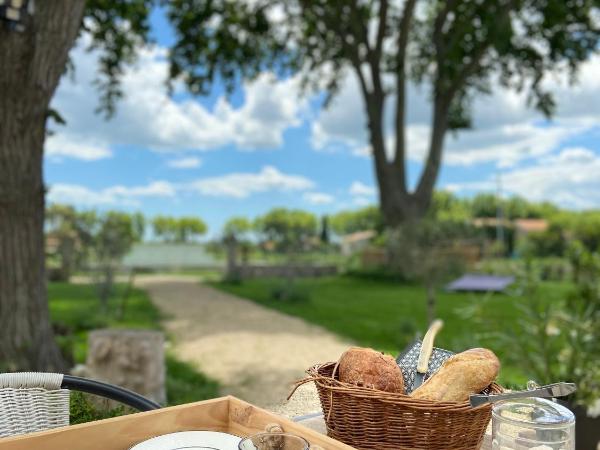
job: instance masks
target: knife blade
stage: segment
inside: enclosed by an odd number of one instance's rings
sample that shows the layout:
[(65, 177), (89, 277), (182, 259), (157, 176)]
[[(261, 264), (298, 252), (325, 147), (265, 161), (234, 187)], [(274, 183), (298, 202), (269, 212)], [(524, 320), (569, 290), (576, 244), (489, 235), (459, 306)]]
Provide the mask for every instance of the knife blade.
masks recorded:
[(423, 339), (420, 351), (414, 383), (413, 390), (419, 387), (423, 382), (428, 369), (429, 361), (433, 348), (434, 340), (436, 335), (443, 326), (443, 321), (438, 319), (432, 322)]

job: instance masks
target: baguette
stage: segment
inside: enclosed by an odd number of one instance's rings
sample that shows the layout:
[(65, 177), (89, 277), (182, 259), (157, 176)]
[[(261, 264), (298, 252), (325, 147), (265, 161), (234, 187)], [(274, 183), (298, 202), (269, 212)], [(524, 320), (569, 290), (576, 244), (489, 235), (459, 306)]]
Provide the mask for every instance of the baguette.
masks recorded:
[(439, 370), (419, 387), (411, 393), (412, 398), (423, 399), (440, 402), (460, 402), (468, 400), (470, 395), (479, 393), (493, 382), (497, 377), (500, 367), (500, 362), (494, 353), (488, 349), (474, 348), (455, 355), (446, 360)]

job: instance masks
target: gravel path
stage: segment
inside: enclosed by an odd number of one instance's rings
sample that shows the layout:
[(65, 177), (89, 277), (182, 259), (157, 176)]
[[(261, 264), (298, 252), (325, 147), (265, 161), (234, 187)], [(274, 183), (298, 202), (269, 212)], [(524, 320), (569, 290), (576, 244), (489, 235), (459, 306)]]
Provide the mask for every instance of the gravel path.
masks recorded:
[(315, 363), (337, 360), (342, 352), (350, 346), (351, 342), (343, 340), (328, 331), (299, 319), (271, 310), (244, 299), (217, 290), (198, 282), (196, 278), (177, 276), (144, 276), (137, 279), (136, 284), (147, 291), (156, 305), (166, 314), (165, 328), (175, 338), (174, 351), (179, 358), (194, 364), (204, 373), (220, 382), (223, 395), (231, 394), (250, 402), (287, 416), (293, 416), (316, 411), (320, 409), (313, 385), (302, 387), (290, 402), (284, 402), (294, 381), (303, 377), (305, 369)]

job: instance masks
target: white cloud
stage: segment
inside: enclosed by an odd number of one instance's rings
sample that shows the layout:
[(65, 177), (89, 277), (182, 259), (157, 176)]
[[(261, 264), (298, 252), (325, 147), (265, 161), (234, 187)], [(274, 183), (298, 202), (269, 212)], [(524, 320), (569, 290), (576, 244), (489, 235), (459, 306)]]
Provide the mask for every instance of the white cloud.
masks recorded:
[(283, 133), (287, 128), (301, 125), (300, 116), (306, 105), (306, 101), (299, 98), (299, 80), (295, 78), (277, 81), (273, 75), (266, 73), (262, 73), (255, 82), (245, 84), (245, 103), (240, 109), (234, 109), (222, 97), (218, 102), (215, 108), (215, 115), (227, 129), (227, 133), (222, 138), (233, 141), (240, 149), (251, 150), (255, 149), (280, 147), (283, 143)]
[(265, 166), (257, 173), (233, 173), (221, 176), (201, 179), (189, 183), (185, 188), (203, 195), (222, 197), (245, 198), (252, 194), (270, 191), (302, 191), (310, 189), (314, 187), (314, 182), (302, 176), (286, 174), (271, 166)]
[(125, 205), (139, 205), (140, 198), (153, 197), (162, 198), (175, 196), (176, 192), (175, 188), (171, 183), (164, 181), (156, 181), (144, 186), (138, 186), (130, 187), (119, 185), (95, 191), (85, 186), (69, 184), (55, 184), (50, 187), (47, 197), (49, 202), (72, 204), (79, 206)]
[[(504, 192), (522, 196), (531, 200), (538, 201), (547, 200), (565, 207), (579, 209), (600, 207), (600, 155), (587, 148), (577, 147), (571, 147), (554, 154), (537, 159), (535, 164), (510, 170), (502, 173), (501, 179)], [(497, 184), (491, 178), (480, 182), (456, 183), (444, 187), (457, 191), (493, 190)]]
[(369, 205), (373, 203), (373, 201), (371, 198), (362, 196), (358, 196), (353, 198), (353, 204), (357, 205), (358, 206), (365, 206)]
[(97, 141), (95, 142), (84, 139), (68, 139), (63, 135), (59, 134), (55, 134), (46, 138), (45, 149), (45, 155), (53, 160), (59, 160), (65, 157), (78, 159), (86, 161), (93, 161), (112, 157), (112, 152), (105, 143)]
[(453, 165), (469, 165), (492, 162), (496, 162), (499, 167), (512, 167), (520, 161), (548, 154), (569, 138), (589, 129), (592, 125), (586, 120), (581, 120), (576, 125), (567, 123), (558, 123), (547, 126), (537, 126), (531, 123), (510, 124), (495, 128), (490, 128), (463, 133), (457, 138), (450, 137), (446, 149), (446, 163)]
[(351, 185), (349, 189), (349, 193), (353, 196), (366, 196), (366, 197), (375, 195), (376, 191), (374, 187), (365, 184), (359, 181), (354, 181)]
[(188, 169), (197, 168), (202, 165), (202, 160), (197, 157), (185, 157), (187, 158), (182, 158), (171, 160), (167, 162), (168, 167), (179, 169)]
[[(542, 115), (528, 107), (525, 93), (518, 93), (495, 85), (492, 96), (477, 95), (473, 105), (473, 129), (459, 132), (456, 136), (449, 134), (446, 140), (444, 163), (450, 165), (469, 165), (481, 163), (493, 163), (500, 167), (511, 167), (520, 161), (527, 160), (552, 152), (572, 137), (598, 126), (600, 122), (600, 55), (594, 55), (580, 67), (577, 84), (569, 85), (566, 71), (548, 75), (544, 83), (555, 95), (558, 105), (554, 121), (545, 124)], [(363, 100), (353, 74), (349, 74), (342, 84), (341, 91), (329, 108), (320, 112), (312, 126), (311, 144), (317, 150), (348, 148), (352, 154), (359, 156), (370, 156)], [(421, 162), (426, 154), (429, 143), (431, 109), (427, 90), (408, 83), (407, 140), (408, 157), (413, 161)], [(390, 97), (386, 102), (384, 127), (388, 136), (388, 150), (392, 150), (393, 139), (394, 97)]]
[(314, 205), (325, 205), (333, 203), (335, 199), (332, 195), (324, 193), (318, 192), (308, 192), (303, 195), (303, 199), (307, 202)]
[[(314, 182), (307, 178), (297, 175), (286, 174), (271, 166), (266, 166), (256, 173), (232, 173), (221, 176), (204, 178), (185, 183), (174, 183), (167, 181), (155, 181), (146, 185), (136, 186), (129, 186), (117, 185), (98, 190), (94, 190), (81, 185), (58, 183), (50, 186), (48, 197), (49, 202), (71, 204), (85, 206), (120, 205), (139, 206), (142, 199), (147, 198), (175, 198), (181, 192), (193, 193), (205, 196), (237, 198), (242, 199), (258, 193), (282, 191), (306, 191), (314, 188)], [(304, 198), (314, 204), (324, 204), (333, 202), (333, 197), (326, 194), (312, 192), (307, 194)]]
[[(135, 67), (127, 69), (122, 78), (122, 86), (125, 97), (118, 103), (116, 116), (107, 122), (94, 112), (99, 102), (93, 82), (97, 72), (97, 52), (86, 52), (85, 47), (90, 38), (84, 34), (79, 44), (73, 51), (72, 57), (76, 62), (75, 81), (64, 76), (52, 104), (67, 121), (67, 125), (55, 128), (57, 141), (62, 145), (51, 144), (47, 149), (49, 154), (58, 154), (63, 147), (61, 156), (96, 158), (103, 154), (96, 149), (113, 149), (117, 146), (128, 146), (163, 152), (179, 152), (183, 150), (207, 151), (233, 144), (240, 150), (271, 149), (280, 147), (283, 142), (283, 134), (288, 128), (300, 125), (307, 102), (298, 96), (299, 82), (297, 78), (278, 80), (271, 74), (265, 73), (243, 86), (244, 100), (240, 106), (231, 106), (222, 95), (212, 107), (205, 106), (196, 99), (185, 98), (180, 85), (176, 86), (178, 101), (167, 95), (164, 83), (168, 74), (168, 63), (165, 58), (165, 48), (157, 47), (141, 50), (139, 60)], [(95, 143), (96, 153), (81, 148)]]

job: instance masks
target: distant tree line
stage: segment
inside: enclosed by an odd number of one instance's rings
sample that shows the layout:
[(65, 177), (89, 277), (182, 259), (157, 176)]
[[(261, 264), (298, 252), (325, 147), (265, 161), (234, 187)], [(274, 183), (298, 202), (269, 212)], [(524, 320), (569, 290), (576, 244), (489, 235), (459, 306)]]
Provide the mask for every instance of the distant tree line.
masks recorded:
[(322, 217), (321, 222), (314, 213), (297, 209), (273, 208), (268, 212), (253, 219), (238, 216), (230, 218), (223, 226), (223, 233), (225, 238), (234, 238), (240, 243), (247, 245), (253, 243), (262, 245), (264, 250), (270, 250), (282, 253), (295, 253), (313, 248), (327, 241), (329, 233), (327, 220)]
[[(209, 230), (202, 218), (192, 216), (176, 217), (161, 215), (146, 219), (141, 213), (130, 214), (117, 211), (98, 212), (91, 210), (77, 210), (71, 206), (55, 204), (48, 207), (45, 228), (47, 239), (52, 251), (49, 261), (53, 276), (58, 279), (67, 279), (73, 271), (91, 261), (98, 266), (112, 267), (130, 250), (132, 245), (145, 239), (173, 243), (195, 242)], [(482, 193), (470, 198), (460, 198), (448, 191), (437, 191), (425, 220), (455, 224), (471, 223), (478, 218), (496, 218), (499, 214), (506, 222), (507, 239), (511, 237), (510, 221), (517, 219), (545, 219), (548, 223), (548, 230), (528, 235), (526, 250), (536, 256), (565, 256), (568, 241), (578, 240), (588, 249), (594, 251), (600, 249), (600, 210), (581, 211), (566, 210), (548, 202), (532, 202), (517, 196), (504, 199), (492, 194)], [(372, 229), (381, 235), (386, 228), (379, 208), (373, 205), (354, 210), (346, 210), (320, 217), (308, 211), (276, 207), (254, 218), (232, 216), (222, 227), (222, 236), (236, 239), (244, 252), (256, 248), (277, 253), (296, 253), (329, 246), (343, 235)], [(494, 238), (497, 227), (489, 225), (488, 238)]]
[[(561, 208), (550, 202), (532, 202), (518, 196), (507, 198), (499, 198), (495, 194), (481, 193), (471, 198), (460, 198), (448, 191), (437, 191), (434, 196), (431, 207), (424, 220), (440, 222), (470, 223), (479, 218), (503, 218), (501, 224), (508, 240), (512, 240), (513, 229), (509, 224), (516, 219), (545, 219), (548, 223), (548, 228), (544, 231), (532, 233), (527, 237), (527, 248), (521, 249), (535, 256), (566, 256), (569, 242), (579, 241), (590, 251), (600, 251), (600, 210), (575, 211)], [(379, 209), (373, 205), (357, 210), (343, 211), (330, 216), (331, 229), (337, 234), (342, 235), (368, 229), (380, 232), (384, 230), (383, 221)], [(484, 234), (491, 238), (495, 237), (496, 225), (482, 226)]]
[(120, 211), (98, 212), (94, 210), (78, 210), (69, 205), (53, 204), (47, 208), (45, 228), (47, 255), (50, 277), (56, 280), (67, 280), (75, 270), (84, 268), (90, 264), (104, 273), (108, 285), (112, 285), (111, 280), (118, 264), (135, 243), (143, 241), (147, 234), (148, 224), (150, 224), (152, 239), (167, 242), (183, 243), (193, 241), (206, 233), (207, 225), (198, 217), (181, 217), (157, 216), (149, 220), (141, 213), (128, 213)]

